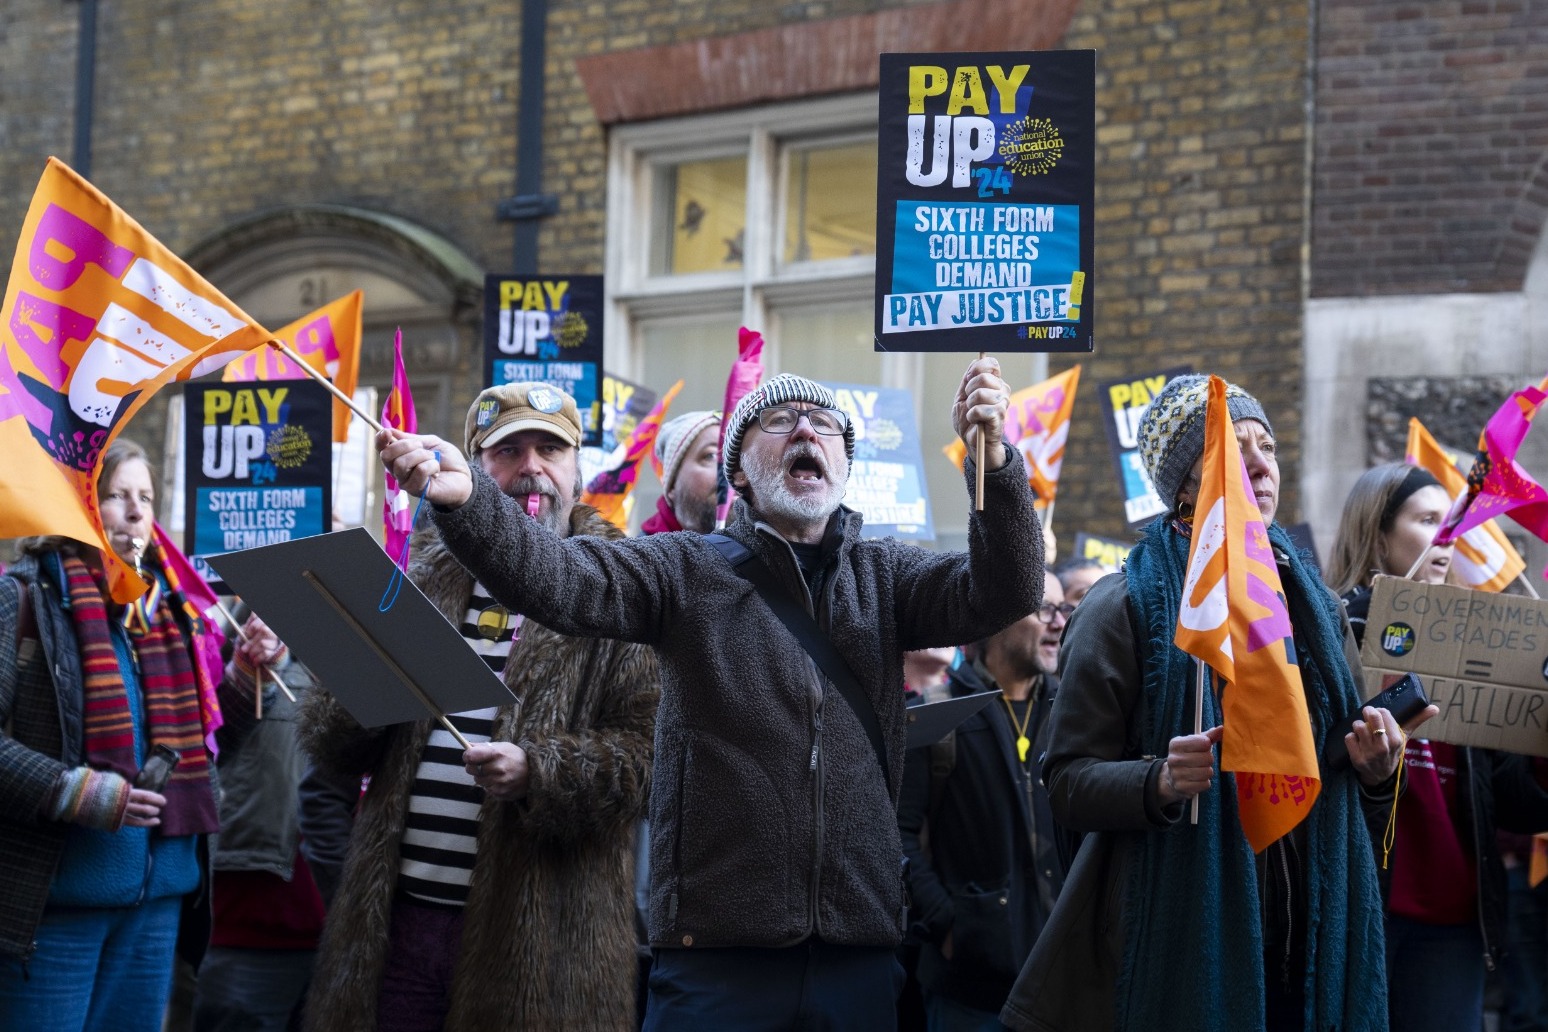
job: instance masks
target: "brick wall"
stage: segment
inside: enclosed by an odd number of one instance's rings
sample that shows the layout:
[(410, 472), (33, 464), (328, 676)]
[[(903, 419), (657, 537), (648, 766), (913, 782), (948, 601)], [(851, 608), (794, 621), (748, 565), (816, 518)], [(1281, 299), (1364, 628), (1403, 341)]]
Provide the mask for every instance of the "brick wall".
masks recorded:
[(1320, 297), (1519, 290), (1548, 208), (1548, 175), (1541, 162), (1548, 143), (1548, 5), (1524, 0), (1459, 0), (1419, 3), (1409, 0), (1328, 0), (1319, 7), (1316, 95), (1316, 168), (1312, 236), (1311, 295)]
[[(1281, 444), (1281, 520), (1295, 522), (1298, 516), (1302, 213), (1305, 187), (1304, 86), (1308, 16), (1305, 2), (1259, 4), (1256, 0), (1117, 0), (1082, 5), (1065, 40), (1067, 46), (1098, 49), (1096, 268), (1098, 300), (1095, 354), (1086, 360), (1054, 523), (1067, 550), (1076, 530), (1125, 536), (1121, 500), (1101, 418), (1097, 384), (1179, 365), (1221, 374), (1261, 397)], [(1055, 359), (1054, 372), (1070, 363)]]
[[(495, 204), (514, 192), (516, 93), (519, 71), (519, 4), (482, 0), (437, 5), (405, 0), (145, 0), (102, 6), (94, 181), (175, 250), (188, 247), (253, 212), (291, 203), (345, 202), (409, 218), (445, 236), (489, 269), (508, 268), (513, 228), (494, 219)], [(1284, 444), (1285, 515), (1294, 516), (1300, 380), (1300, 315), (1307, 9), (1304, 1), (1266, 4), (1253, 0), (1087, 0), (1077, 12), (1063, 45), (1098, 49), (1097, 355), (1090, 357), (1066, 463), (1056, 525), (1064, 532), (1123, 533), (1121, 507), (1095, 396), (1095, 383), (1182, 363), (1223, 373), (1262, 396)], [(542, 223), (542, 268), (584, 272), (603, 268), (606, 143), (574, 68), (579, 56), (905, 6), (864, 0), (784, 4), (747, 0), (553, 0), (549, 20), (544, 189), (560, 197), (560, 214)], [(9, 249), (46, 153), (68, 154), (76, 7), (22, 0), (0, 16), (0, 183), (0, 241)]]

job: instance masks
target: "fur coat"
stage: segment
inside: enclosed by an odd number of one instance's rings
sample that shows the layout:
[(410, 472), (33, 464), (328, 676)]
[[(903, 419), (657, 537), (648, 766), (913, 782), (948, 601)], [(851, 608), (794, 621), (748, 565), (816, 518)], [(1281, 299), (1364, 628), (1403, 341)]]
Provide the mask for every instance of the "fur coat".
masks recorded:
[[(526, 798), (510, 803), (485, 801), (446, 1030), (490, 1032), (501, 1029), (622, 1030), (634, 1028), (633, 827), (646, 806), (658, 690), (657, 664), (649, 648), (608, 640), (565, 637), (527, 620), (504, 668), (504, 680), (520, 701), (497, 712), (494, 740), (518, 743), (527, 753), (531, 784)], [(324, 690), (307, 699), (302, 742), (320, 765), (342, 775), (372, 775), (353, 830), (344, 871), (323, 939), (307, 1005), (307, 1027), (318, 1032), (369, 1032), (377, 1027), (377, 1004), (386, 955), (405, 818), (416, 769), (432, 726), (430, 719), (367, 732)], [(464, 617), (474, 581), (432, 534), (419, 536), (409, 576), (455, 625)], [(618, 537), (618, 532), (587, 506), (575, 506), (570, 533)]]

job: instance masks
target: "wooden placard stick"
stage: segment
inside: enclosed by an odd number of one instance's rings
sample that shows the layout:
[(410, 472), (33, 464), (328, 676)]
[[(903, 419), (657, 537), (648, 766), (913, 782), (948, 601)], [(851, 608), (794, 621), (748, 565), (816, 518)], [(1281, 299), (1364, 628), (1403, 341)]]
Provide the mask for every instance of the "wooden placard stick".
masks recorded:
[[(1194, 734), (1200, 734), (1203, 730), (1203, 700), (1206, 687), (1206, 668), (1204, 662), (1195, 657), (1196, 671), (1196, 684), (1194, 722)], [(1199, 797), (1196, 793), (1192, 799), (1190, 809), (1190, 824), (1198, 825), (1199, 809)]]
[(277, 349), (299, 366), (307, 376), (324, 386), (330, 393), (379, 434), (383, 429), (382, 423), (356, 404), (353, 399), (343, 393), (327, 378), (309, 364), (296, 352), (282, 341), (272, 337), (266, 344)]
[[(240, 640), (245, 643), (248, 639), (246, 634), (236, 620), (231, 612), (216, 598), (215, 607), (221, 615), (231, 626)], [(266, 673), (285, 696), (293, 703), (297, 701), (295, 696), (279, 676), (271, 669), (266, 666), (262, 666), (258, 668), (260, 675)], [(260, 701), (259, 716), (261, 720), (261, 701)], [(261, 687), (259, 693), (261, 695)]]
[[(981, 426), (977, 439), (976, 462), (976, 488), (975, 505), (976, 511), (984, 511), (986, 441), (985, 434)], [(986, 352), (979, 352), (979, 360), (986, 358)]]

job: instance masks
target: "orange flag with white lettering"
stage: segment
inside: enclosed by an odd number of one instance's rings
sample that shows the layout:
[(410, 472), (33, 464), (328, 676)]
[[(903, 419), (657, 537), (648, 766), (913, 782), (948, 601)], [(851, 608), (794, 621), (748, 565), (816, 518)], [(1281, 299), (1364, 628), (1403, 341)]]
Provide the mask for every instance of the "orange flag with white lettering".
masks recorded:
[[(1029, 482), (1036, 496), (1036, 507), (1043, 510), (1055, 499), (1081, 368), (1078, 364), (1064, 372), (1011, 395), (1005, 426), (1005, 439), (1023, 454), (1029, 473)], [(964, 465), (967, 449), (958, 439), (943, 449), (948, 458), (961, 470)]]
[[(1474, 589), (1495, 592), (1502, 591), (1525, 570), (1525, 562), (1493, 519), (1465, 532), (1456, 539), (1452, 568), (1465, 585)], [(1436, 478), (1453, 501), (1467, 491), (1467, 478), (1456, 466), (1451, 458), (1417, 418), (1410, 418), (1405, 461), (1426, 470)]]
[[(310, 368), (327, 377), (347, 396), (353, 396), (357, 386), (362, 329), (363, 291), (356, 290), (335, 300), (277, 331), (274, 335), (302, 357)], [(222, 377), (225, 382), (300, 379), (309, 375), (279, 349), (264, 347), (242, 356), (225, 367)], [(333, 398), (332, 440), (337, 444), (348, 441), (348, 427), (352, 412), (341, 400)]]
[(234, 358), (269, 339), (269, 334), (100, 192), (57, 159), (49, 159), (22, 227), (0, 315), (0, 449), (0, 537), (57, 533), (102, 549), (112, 596), (122, 604), (140, 596), (147, 584), (114, 554), (103, 533), (94, 484), (101, 455), (123, 427), (161, 386), (215, 372)]
[(1277, 567), (1227, 410), (1224, 380), (1211, 376), (1205, 430), (1205, 447), (1185, 581), (1175, 641), (1178, 647), (1213, 668), (1223, 683), (1221, 769), (1234, 772), (1242, 827), (1253, 850), (1259, 853), (1306, 817), (1320, 792), (1320, 773), (1300, 671), (1294, 659), (1292, 630)]

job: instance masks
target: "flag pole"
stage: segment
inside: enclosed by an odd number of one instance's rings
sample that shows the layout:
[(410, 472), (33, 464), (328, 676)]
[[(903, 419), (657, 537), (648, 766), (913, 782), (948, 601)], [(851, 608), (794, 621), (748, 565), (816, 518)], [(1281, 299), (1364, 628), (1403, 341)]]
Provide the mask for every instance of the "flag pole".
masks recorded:
[(1517, 579), (1525, 589), (1532, 599), (1537, 600), (1541, 599), (1540, 595), (1525, 576), (1523, 572), (1517, 574)]
[[(1193, 733), (1197, 735), (1203, 732), (1203, 700), (1206, 687), (1206, 676), (1204, 663), (1195, 656), (1196, 673), (1194, 723)], [(1199, 795), (1194, 795), (1191, 802), (1190, 813), (1190, 824), (1197, 825), (1199, 814)]]
[[(231, 626), (240, 640), (245, 643), (248, 639), (244, 631), (227, 608), (216, 597), (214, 605), (221, 615)], [(266, 666), (262, 666), (258, 669), (270, 676), (276, 685), (292, 704), (297, 701), (295, 696), (274, 671)], [(258, 704), (258, 715), (261, 720), (261, 698)], [(261, 690), (257, 693), (261, 696)]]
[(1056, 499), (1050, 499), (1048, 504), (1045, 509), (1042, 518), (1042, 526), (1045, 531), (1051, 529)]
[[(984, 509), (986, 440), (985, 434), (981, 426), (977, 440), (976, 463), (976, 484), (975, 509), (981, 513)], [(986, 356), (986, 352), (980, 351), (978, 360), (983, 360)]]
[(379, 434), (383, 429), (381, 423), (357, 405), (354, 400), (345, 394), (290, 347), (276, 337), (265, 342), (280, 351), (298, 365), (307, 376), (324, 386), (330, 393)]

